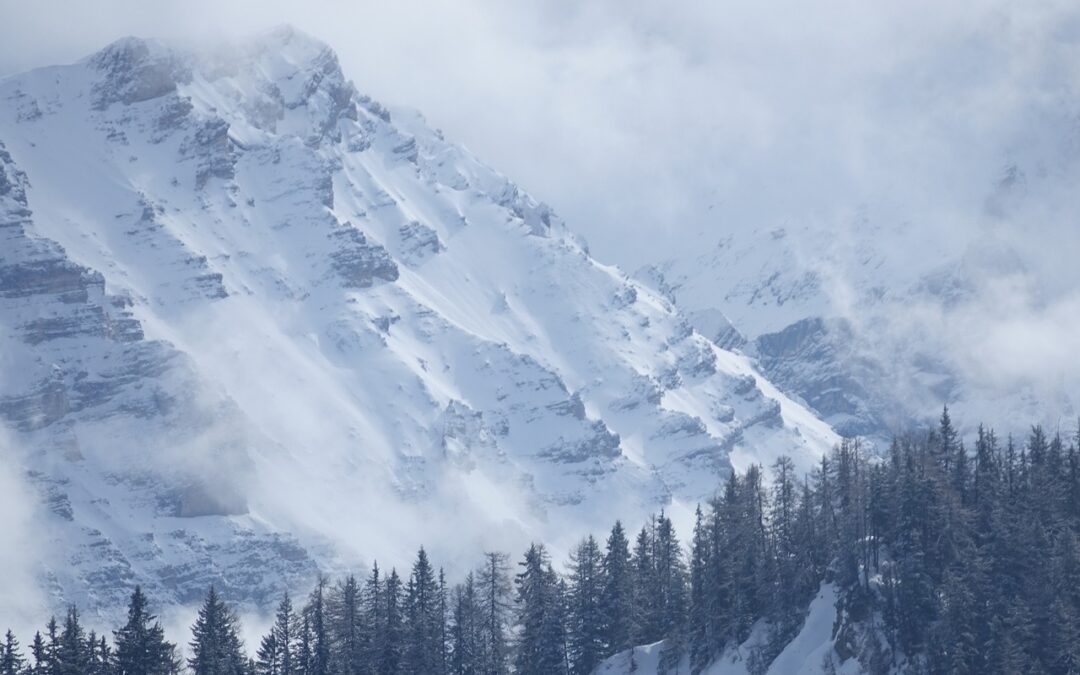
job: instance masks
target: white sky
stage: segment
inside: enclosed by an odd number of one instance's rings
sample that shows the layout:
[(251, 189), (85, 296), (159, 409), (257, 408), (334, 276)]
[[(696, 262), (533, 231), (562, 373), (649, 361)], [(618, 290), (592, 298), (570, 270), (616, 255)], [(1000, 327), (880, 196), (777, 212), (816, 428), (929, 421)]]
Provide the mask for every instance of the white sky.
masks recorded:
[(905, 0), (901, 2), (764, 2), (604, 0), (509, 3), (492, 0), (298, 1), (0, 0), (0, 75), (79, 58), (124, 35), (197, 40), (252, 32), (289, 22), (333, 45), (358, 89), (388, 103), (417, 107), (436, 125), (557, 209), (601, 259), (632, 269), (660, 253), (677, 253), (681, 233), (802, 217), (828, 220), (867, 200), (910, 209), (914, 219), (980, 202), (1015, 144), (1047, 123), (1038, 116), (1067, 97), (1074, 108), (1080, 52), (1080, 4), (1066, 0), (1045, 2)]

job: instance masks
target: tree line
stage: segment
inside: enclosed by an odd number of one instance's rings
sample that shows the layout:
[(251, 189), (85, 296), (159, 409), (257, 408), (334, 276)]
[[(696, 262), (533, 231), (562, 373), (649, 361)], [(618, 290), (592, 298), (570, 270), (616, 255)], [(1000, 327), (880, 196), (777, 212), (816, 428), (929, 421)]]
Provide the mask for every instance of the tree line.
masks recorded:
[[(670, 517), (661, 511), (631, 537), (617, 521), (603, 540), (588, 536), (575, 547), (562, 571), (557, 571), (545, 546), (533, 543), (512, 570), (509, 555), (487, 552), (480, 566), (451, 587), (421, 547), (406, 578), (375, 565), (364, 578), (320, 579), (301, 604), (287, 594), (280, 599), (273, 626), (249, 657), (241, 638), (238, 616), (211, 587), (193, 625), (186, 659), (181, 659), (137, 587), (131, 597), (126, 623), (109, 638), (84, 631), (75, 607), (33, 637), (27, 659), (10, 630), (0, 648), (0, 675), (325, 675), (589, 675), (603, 659), (624, 651), (632, 665), (634, 646), (661, 642), (660, 669), (698, 673), (729, 649), (758, 636), (744, 653), (750, 672), (762, 672), (802, 627), (810, 601), (826, 581), (839, 589), (839, 618), (834, 631), (836, 659), (857, 658), (869, 673), (1080, 673), (1080, 431), (1067, 442), (1035, 426), (1022, 444), (980, 427), (970, 451), (958, 435), (946, 408), (935, 430), (899, 436), (884, 455), (866, 454), (856, 440), (844, 440), (807, 476), (798, 476), (791, 458), (782, 457), (770, 467), (771, 481), (758, 465), (731, 475), (710, 502), (698, 508), (691, 541), (681, 544)], [(831, 653), (822, 669), (835, 666)]]

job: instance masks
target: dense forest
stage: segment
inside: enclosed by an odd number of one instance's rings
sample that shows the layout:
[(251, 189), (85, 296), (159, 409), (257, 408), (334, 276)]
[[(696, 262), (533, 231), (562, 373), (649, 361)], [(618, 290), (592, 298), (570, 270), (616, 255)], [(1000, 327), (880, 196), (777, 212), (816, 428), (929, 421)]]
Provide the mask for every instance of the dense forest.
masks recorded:
[(271, 630), (249, 655), (240, 637), (239, 619), (212, 587), (204, 599), (183, 660), (148, 608), (145, 594), (135, 588), (125, 624), (108, 637), (84, 632), (76, 607), (35, 635), (25, 651), (9, 630), (0, 651), (0, 675), (161, 675), (186, 671), (200, 675), (502, 675), (588, 675), (604, 657), (663, 639), (662, 668), (698, 673), (730, 647), (743, 643), (754, 630), (766, 636), (745, 654), (750, 672), (762, 672), (801, 627), (809, 603), (825, 581), (841, 590), (835, 649), (840, 660), (856, 656), (869, 673), (1080, 674), (1080, 432), (1066, 439), (1035, 427), (1021, 443), (980, 428), (970, 448), (959, 438), (946, 408), (936, 429), (897, 438), (885, 454), (869, 456), (856, 441), (843, 441), (808, 477), (797, 476), (792, 461), (783, 457), (765, 472), (760, 466), (728, 478), (711, 502), (699, 508), (691, 541), (680, 543), (670, 518), (661, 512), (633, 536), (617, 521), (604, 539), (585, 538), (558, 572), (543, 544), (532, 544), (515, 566), (505, 553), (487, 553), (478, 569), (451, 586), (421, 548), (407, 576), (375, 566), (362, 578), (322, 579), (301, 603), (283, 595)]

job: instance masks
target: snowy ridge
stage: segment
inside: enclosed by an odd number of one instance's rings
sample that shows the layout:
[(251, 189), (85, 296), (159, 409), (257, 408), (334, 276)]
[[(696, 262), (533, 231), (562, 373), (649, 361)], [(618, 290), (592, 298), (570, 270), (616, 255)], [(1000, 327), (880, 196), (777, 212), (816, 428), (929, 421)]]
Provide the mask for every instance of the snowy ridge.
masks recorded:
[(215, 579), (231, 599), (259, 604), (283, 585), (374, 557), (400, 562), (422, 541), (450, 564), (468, 565), (482, 548), (515, 548), (534, 536), (564, 547), (582, 533), (608, 527), (613, 517), (636, 518), (673, 501), (675, 510), (709, 496), (729, 469), (790, 453), (805, 468), (837, 440), (831, 428), (767, 382), (748, 360), (701, 336), (664, 296), (592, 259), (553, 211), (426, 125), (418, 113), (388, 109), (355, 90), (328, 47), (289, 28), (196, 54), (129, 37), (78, 63), (0, 80), (0, 208), (0, 328), (0, 419), (14, 429), (14, 450), (49, 507), (50, 556), (39, 574), (53, 604), (76, 601), (88, 608), (111, 613), (136, 581), (166, 604), (187, 603)]

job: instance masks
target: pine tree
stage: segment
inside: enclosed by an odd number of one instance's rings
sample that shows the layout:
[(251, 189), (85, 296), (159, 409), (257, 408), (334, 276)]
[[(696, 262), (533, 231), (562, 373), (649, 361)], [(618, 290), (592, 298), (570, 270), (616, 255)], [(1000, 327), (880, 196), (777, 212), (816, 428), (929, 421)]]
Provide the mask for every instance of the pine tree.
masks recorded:
[(704, 521), (704, 516), (699, 504), (696, 510), (691, 553), (690, 574), (690, 586), (688, 626), (689, 655), (691, 672), (695, 675), (703, 671), (711, 660), (709, 631), (711, 627), (709, 588), (708, 579), (711, 546), (708, 529)]
[(451, 675), (472, 675), (482, 672), (482, 633), (481, 628), (483, 617), (479, 601), (474, 575), (470, 573), (466, 577), (464, 583), (456, 587), (452, 594), (450, 628), (451, 651), (450, 668)]
[(481, 610), (482, 615), (480, 628), (481, 650), (481, 674), (486, 675), (506, 675), (509, 671), (509, 626), (511, 619), (512, 589), (508, 555), (498, 552), (487, 552), (485, 556), (484, 564), (477, 576), (478, 591), (482, 605)]
[(283, 675), (282, 665), (280, 658), (281, 650), (277, 640), (276, 630), (272, 630), (262, 638), (256, 657), (256, 673), (259, 675)]
[(35, 632), (33, 640), (31, 644), (31, 652), (34, 662), (31, 671), (33, 675), (46, 675), (51, 672), (50, 666), (49, 651), (45, 641), (40, 632)]
[(516, 675), (554, 675), (567, 673), (565, 643), (564, 605), (559, 581), (552, 567), (545, 548), (539, 544), (533, 544), (528, 550), (521, 565), (522, 570), (516, 577), (518, 597), (520, 633), (518, 639)]
[(605, 586), (603, 575), (603, 565), (600, 547), (591, 534), (572, 551), (569, 567), (570, 575), (568, 602), (569, 606), (567, 626), (571, 666), (571, 671), (579, 675), (589, 675), (605, 656), (603, 590)]
[(87, 647), (86, 636), (80, 623), (77, 609), (73, 606), (68, 609), (62, 633), (59, 639), (56, 657), (57, 668), (56, 675), (85, 675), (89, 668), (90, 656)]
[(685, 649), (686, 635), (686, 621), (688, 605), (687, 594), (687, 575), (681, 547), (678, 541), (672, 521), (662, 511), (656, 522), (654, 562), (659, 593), (657, 598), (659, 622), (659, 634), (668, 641), (661, 655), (661, 670), (665, 672), (676, 667)]
[(320, 575), (315, 588), (310, 595), (308, 603), (304, 611), (307, 645), (304, 650), (305, 654), (305, 666), (304, 675), (330, 675), (331, 659), (330, 653), (331, 647), (330, 636), (327, 624), (326, 597), (327, 580)]
[(114, 659), (117, 675), (172, 675), (179, 672), (180, 664), (176, 654), (176, 646), (165, 639), (164, 630), (147, 608), (147, 600), (140, 587), (136, 586), (129, 602), (126, 625), (114, 633), (114, 641), (116, 646)]
[(360, 614), (360, 592), (356, 578), (349, 574), (335, 589), (329, 609), (329, 633), (332, 645), (332, 662), (333, 672), (340, 675), (360, 675), (364, 669), (364, 632)]
[(449, 671), (449, 638), (447, 630), (448, 626), (448, 589), (444, 570), (440, 567), (438, 575), (438, 625), (439, 639), (438, 643), (439, 651), (439, 675), (447, 675)]
[[(104, 635), (98, 638), (96, 645), (90, 645), (91, 651), (96, 653), (98, 666), (96, 675), (117, 675), (114, 652), (109, 646)], [(175, 655), (174, 650), (172, 665), (174, 670), (160, 672), (178, 673), (180, 665), (179, 659)]]
[(657, 603), (661, 593), (654, 555), (655, 549), (655, 518), (641, 528), (635, 542), (631, 563), (632, 570), (633, 606), (632, 610), (633, 624), (635, 631), (631, 641), (635, 644), (649, 644), (663, 638), (661, 609)]
[(401, 581), (396, 569), (392, 569), (385, 586), (385, 621), (383, 633), (379, 641), (380, 651), (376, 670), (379, 675), (396, 675), (402, 671), (402, 646), (404, 631), (401, 603)]
[(621, 522), (616, 521), (607, 539), (602, 571), (604, 585), (602, 594), (604, 649), (606, 657), (633, 647), (631, 639), (635, 633), (634, 618), (634, 589), (629, 544)]
[(275, 623), (272, 629), (278, 651), (278, 661), (280, 665), (280, 675), (296, 675), (297, 671), (294, 656), (296, 649), (298, 622), (289, 595), (285, 592), (278, 608)]
[(365, 648), (364, 660), (373, 671), (379, 662), (383, 650), (386, 628), (385, 622), (386, 610), (384, 592), (385, 582), (382, 578), (380, 569), (376, 560), (372, 566), (372, 570), (364, 584), (361, 595), (361, 615), (369, 636)]
[(23, 671), (26, 666), (26, 662), (20, 651), (19, 644), (11, 630), (8, 630), (5, 635), (3, 647), (0, 650), (0, 675), (23, 675)]
[(439, 599), (439, 588), (433, 568), (424, 549), (420, 548), (405, 592), (405, 637), (403, 647), (403, 666), (406, 672), (429, 673), (436, 675), (440, 672), (442, 660), (442, 630), (441, 603)]
[(243, 645), (239, 636), (239, 621), (236, 615), (220, 598), (212, 585), (192, 627), (191, 655), (188, 660), (188, 666), (194, 675), (243, 675), (247, 669), (247, 660), (243, 654)]

